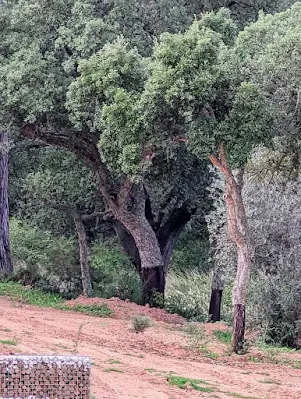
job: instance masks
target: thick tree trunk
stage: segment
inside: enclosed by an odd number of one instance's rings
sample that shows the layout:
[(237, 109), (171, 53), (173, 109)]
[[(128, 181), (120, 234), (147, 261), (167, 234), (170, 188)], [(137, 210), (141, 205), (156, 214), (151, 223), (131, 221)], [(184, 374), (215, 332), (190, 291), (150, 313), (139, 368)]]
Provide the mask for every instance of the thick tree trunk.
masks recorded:
[(88, 297), (92, 296), (92, 291), (93, 293), (92, 287), (88, 257), (88, 249), (86, 233), (85, 228), (80, 215), (75, 211), (73, 216), (78, 237), (78, 241), (80, 258), (81, 273), (81, 277), (83, 292), (83, 296)]
[(210, 321), (215, 322), (220, 321), (221, 319), (221, 303), (223, 290), (216, 289), (212, 289), (209, 310)]
[[(188, 211), (187, 204), (183, 204), (180, 208), (175, 208), (170, 214), (165, 223), (159, 226), (155, 226), (150, 205), (150, 199), (146, 195), (145, 208), (145, 215), (146, 221), (142, 218), (141, 226), (147, 226), (142, 229), (146, 229), (150, 232), (146, 235), (147, 246), (152, 245), (151, 249), (147, 255), (140, 257), (144, 247), (140, 244), (140, 252), (132, 235), (119, 220), (115, 220), (113, 223), (116, 233), (125, 253), (129, 256), (140, 276), (142, 282), (143, 290), (142, 299), (143, 303), (150, 303), (151, 306), (163, 306), (164, 302), (165, 278), (170, 261), (171, 255), (177, 239), (194, 212), (195, 208)], [(161, 266), (153, 268), (147, 267), (148, 263), (145, 259), (152, 257), (156, 252), (159, 244), (160, 253), (159, 260), (163, 259), (163, 272)], [(141, 238), (144, 233), (139, 233), (139, 242)], [(144, 259), (143, 264), (146, 266), (142, 267), (142, 259)], [(156, 295), (150, 295), (153, 291)]]
[(9, 218), (8, 195), (8, 138), (6, 132), (0, 131), (0, 180), (1, 184), (0, 189), (0, 278), (6, 277), (13, 272), (13, 267), (10, 249), (9, 232)]
[(143, 268), (141, 273), (142, 277), (142, 285), (143, 283), (142, 292), (142, 299), (144, 304), (147, 303), (153, 307), (164, 307), (165, 282), (165, 274), (163, 266), (162, 267), (150, 268)]
[(237, 272), (233, 290), (232, 299), (234, 319), (232, 342), (232, 348), (235, 353), (240, 353), (243, 348), (245, 329), (245, 311), (247, 287), (250, 275), (251, 265), (251, 254), (249, 242), (249, 234), (246, 215), (242, 195), (243, 180), (244, 168), (239, 168), (236, 178), (229, 166), (223, 146), (220, 146), (219, 159), (213, 156), (209, 157), (213, 164), (218, 167), (225, 177), (226, 183), (225, 201), (227, 212), (227, 223), (229, 236), (237, 248)]
[(165, 276), (164, 263), (157, 237), (149, 224), (141, 223), (138, 229), (134, 228), (131, 232), (134, 239), (138, 252), (141, 265), (142, 295), (142, 303), (147, 303), (155, 307), (163, 307), (164, 303), (165, 283)]

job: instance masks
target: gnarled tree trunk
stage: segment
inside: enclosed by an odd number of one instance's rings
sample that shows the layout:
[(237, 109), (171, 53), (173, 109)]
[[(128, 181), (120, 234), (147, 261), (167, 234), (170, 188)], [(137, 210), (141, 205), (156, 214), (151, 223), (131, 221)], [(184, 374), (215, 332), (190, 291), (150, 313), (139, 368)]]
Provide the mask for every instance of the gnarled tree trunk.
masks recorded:
[(247, 287), (250, 275), (251, 265), (251, 253), (250, 249), (248, 228), (244, 205), (242, 197), (243, 178), (244, 168), (239, 169), (236, 179), (233, 173), (229, 166), (223, 146), (220, 146), (219, 159), (210, 155), (210, 160), (224, 175), (226, 182), (225, 200), (227, 212), (227, 225), (230, 238), (236, 246), (237, 250), (237, 271), (233, 291), (232, 300), (234, 316), (234, 321), (232, 343), (233, 352), (239, 353), (243, 349), (245, 330), (245, 311)]
[(87, 297), (91, 297), (93, 292), (92, 287), (88, 257), (88, 251), (87, 238), (85, 228), (80, 214), (74, 210), (73, 215), (75, 226), (77, 232), (79, 249), (80, 258), (81, 274), (82, 287), (83, 291), (83, 296)]
[(0, 276), (1, 278), (5, 277), (9, 275), (13, 272), (13, 267), (10, 249), (9, 232), (9, 217), (8, 194), (8, 140), (7, 133), (3, 131), (0, 131), (0, 180), (1, 184), (0, 189)]
[[(167, 218), (164, 223), (158, 225), (154, 222), (148, 196), (145, 189), (143, 190), (146, 195), (145, 202), (145, 218), (142, 218), (143, 222), (138, 224), (142, 228), (138, 234), (138, 240), (135, 241), (133, 236), (120, 221), (116, 220), (113, 223), (116, 232), (124, 251), (129, 257), (134, 265), (140, 276), (143, 288), (142, 299), (142, 303), (148, 303), (152, 306), (163, 306), (164, 302), (165, 280), (173, 249), (179, 236), (195, 211), (195, 207), (188, 211), (186, 204), (174, 209)], [(148, 263), (147, 259), (153, 258), (154, 253), (159, 262), (163, 262), (163, 267), (147, 267)], [(144, 236), (148, 244), (142, 245), (142, 236)], [(146, 247), (147, 253), (142, 254)], [(136, 242), (139, 242), (139, 251)], [(158, 256), (158, 249), (161, 251)]]

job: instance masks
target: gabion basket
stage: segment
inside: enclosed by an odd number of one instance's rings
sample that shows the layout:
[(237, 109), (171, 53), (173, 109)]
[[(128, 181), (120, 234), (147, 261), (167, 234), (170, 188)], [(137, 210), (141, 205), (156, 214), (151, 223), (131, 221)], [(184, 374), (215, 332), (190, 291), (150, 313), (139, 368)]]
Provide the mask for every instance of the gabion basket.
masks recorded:
[(90, 399), (90, 375), (91, 363), (89, 357), (73, 356), (0, 356), (0, 399)]

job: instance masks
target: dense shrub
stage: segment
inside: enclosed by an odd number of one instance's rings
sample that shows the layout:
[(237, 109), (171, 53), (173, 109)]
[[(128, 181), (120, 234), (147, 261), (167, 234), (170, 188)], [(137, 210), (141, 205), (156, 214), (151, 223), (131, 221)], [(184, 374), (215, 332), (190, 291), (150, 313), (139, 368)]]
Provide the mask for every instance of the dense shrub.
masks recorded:
[(263, 272), (259, 272), (253, 277), (249, 288), (248, 325), (256, 329), (260, 328), (262, 332), (262, 337), (266, 343), (282, 346), (297, 347), (301, 347), (300, 336), (300, 326), (297, 320), (301, 320), (301, 282), (300, 270), (293, 269), (292, 265), (287, 264), (282, 266), (273, 274), (268, 274)]
[[(210, 274), (200, 274), (196, 271), (188, 271), (184, 273), (170, 273), (167, 278), (166, 295), (165, 306), (166, 310), (172, 313), (177, 313), (189, 320), (191, 320), (203, 322), (208, 320), (208, 314), (211, 291), (212, 277)], [(230, 321), (232, 316), (231, 301), (231, 288), (229, 285), (224, 293), (222, 315), (223, 320)]]
[(72, 297), (78, 295), (81, 289), (80, 272), (76, 243), (72, 239), (68, 239), (64, 237), (55, 237), (49, 232), (41, 230), (17, 219), (10, 220), (10, 231), (11, 247), (14, 265), (14, 279), (25, 285), (31, 285), (49, 292), (55, 292), (67, 297)]
[(141, 299), (141, 282), (138, 274), (129, 260), (126, 255), (123, 254), (117, 246), (99, 243), (93, 246), (91, 253), (92, 278), (94, 294), (105, 298), (116, 297), (123, 299), (129, 299), (134, 302), (139, 303)]

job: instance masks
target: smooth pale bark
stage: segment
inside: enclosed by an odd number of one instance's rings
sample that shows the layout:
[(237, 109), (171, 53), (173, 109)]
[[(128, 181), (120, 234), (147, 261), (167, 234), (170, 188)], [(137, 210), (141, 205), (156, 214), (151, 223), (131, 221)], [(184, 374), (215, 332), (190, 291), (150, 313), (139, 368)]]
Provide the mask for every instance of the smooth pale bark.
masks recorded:
[(83, 296), (88, 297), (92, 296), (93, 291), (92, 287), (88, 257), (88, 251), (87, 238), (85, 228), (81, 216), (78, 212), (74, 211), (73, 215), (75, 226), (78, 238), (79, 251), (80, 257), (81, 277), (83, 293)]
[(6, 277), (13, 272), (13, 267), (10, 249), (9, 230), (9, 216), (8, 193), (8, 140), (7, 133), (3, 131), (0, 131), (0, 188), (0, 278)]
[(252, 261), (249, 240), (249, 234), (245, 209), (242, 197), (243, 177), (243, 169), (239, 169), (236, 179), (233, 173), (229, 166), (223, 146), (220, 147), (218, 160), (215, 156), (209, 155), (211, 161), (221, 172), (224, 176), (226, 182), (225, 201), (227, 212), (227, 224), (229, 236), (237, 248), (237, 271), (233, 291), (232, 300), (234, 317), (234, 321), (232, 343), (232, 348), (234, 352), (238, 353), (243, 349), (245, 330), (245, 313), (247, 286), (249, 280)]

